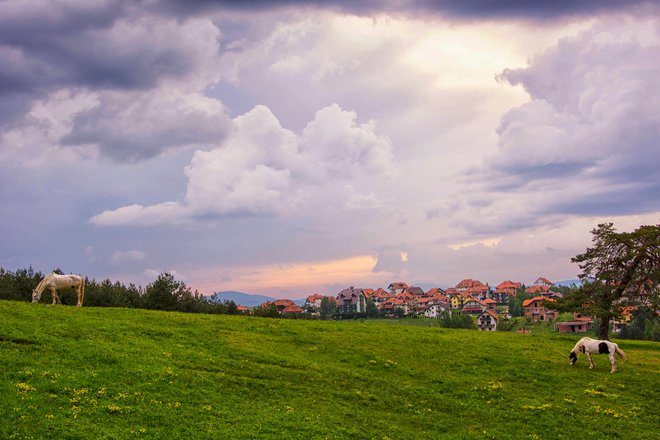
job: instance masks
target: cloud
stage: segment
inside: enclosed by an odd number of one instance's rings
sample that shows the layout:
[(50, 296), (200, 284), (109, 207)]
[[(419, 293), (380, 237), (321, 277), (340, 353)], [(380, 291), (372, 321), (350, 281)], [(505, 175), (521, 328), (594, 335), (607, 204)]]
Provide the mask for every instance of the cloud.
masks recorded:
[[(34, 0), (22, 2), (0, 2), (0, 57), (4, 60), (0, 67), (0, 124), (17, 123), (34, 102), (63, 89), (132, 92), (161, 88), (174, 89), (183, 94), (198, 91), (219, 80), (221, 72), (218, 68), (220, 30), (207, 18), (178, 20), (174, 18), (146, 14), (136, 6), (130, 6), (120, 1), (109, 1), (77, 4), (66, 1), (49, 2)], [(105, 110), (97, 110), (98, 115), (110, 116), (117, 111), (113, 105), (120, 105), (121, 98), (103, 97), (99, 103), (110, 106)], [(94, 115), (87, 114), (84, 122)]]
[[(356, 195), (352, 193), (351, 181), (363, 179), (366, 172), (369, 176), (391, 176), (394, 172), (392, 145), (388, 139), (376, 133), (374, 122), (358, 123), (354, 112), (346, 111), (335, 104), (319, 110), (300, 136), (282, 127), (277, 119), (266, 106), (257, 106), (251, 111), (234, 119), (232, 131), (221, 147), (208, 151), (197, 151), (185, 171), (188, 181), (184, 202), (167, 202), (152, 206), (130, 205), (96, 215), (90, 221), (99, 226), (122, 225), (146, 225), (176, 223), (205, 216), (248, 215), (289, 215), (293, 208), (305, 209), (308, 202), (315, 203), (335, 196), (356, 201)], [(337, 191), (336, 181), (344, 182), (349, 192)]]
[(199, 269), (191, 272), (191, 277), (196, 280), (194, 287), (205, 293), (221, 290), (234, 290), (277, 295), (281, 297), (300, 298), (321, 290), (327, 294), (336, 294), (342, 288), (355, 284), (357, 279), (366, 286), (384, 284), (393, 274), (372, 271), (376, 260), (371, 255), (359, 255), (335, 260), (309, 261), (283, 265), (278, 264), (251, 266), (241, 266)]
[(229, 121), (220, 102), (196, 93), (184, 93), (168, 90), (157, 90), (148, 92), (101, 93), (97, 105), (76, 114), (70, 131), (59, 140), (65, 145), (97, 145), (101, 153), (117, 161), (132, 161), (150, 158), (169, 148), (205, 144), (215, 145), (225, 137), (228, 127)]
[(422, 15), (436, 14), (458, 19), (524, 19), (545, 20), (566, 17), (580, 17), (635, 8), (653, 7), (653, 2), (649, 0), (631, 0), (624, 2), (616, 0), (582, 1), (577, 2), (568, 0), (555, 1), (550, 3), (544, 0), (517, 0), (509, 1), (475, 0), (370, 0), (358, 2), (347, 0), (320, 1), (316, 0), (238, 0), (218, 2), (211, 0), (204, 0), (192, 2), (182, 2), (174, 0), (165, 0), (156, 6), (161, 10), (174, 14), (195, 14), (205, 12), (219, 7), (242, 11), (260, 9), (277, 9), (291, 7), (323, 8), (364, 15), (383, 13)]
[(122, 207), (115, 210), (108, 210), (92, 217), (89, 221), (98, 226), (150, 226), (162, 224), (181, 224), (187, 221), (187, 213), (181, 205), (175, 202), (167, 202), (156, 205), (146, 206), (135, 204)]
[(110, 257), (110, 262), (114, 264), (127, 263), (132, 263), (141, 262), (145, 260), (147, 256), (146, 252), (138, 250), (129, 250), (125, 251), (115, 251)]
[[(505, 70), (500, 78), (514, 85), (522, 85), (531, 97), (530, 101), (507, 112), (501, 119), (497, 152), (486, 159), (487, 167), (470, 176), (486, 184), (472, 184), (472, 194), (463, 203), (464, 212), (471, 212), (469, 226), (473, 231), (494, 232), (553, 221), (560, 215), (618, 215), (657, 211), (660, 207), (657, 197), (650, 195), (660, 193), (660, 172), (654, 164), (658, 156), (657, 144), (660, 137), (660, 90), (655, 86), (660, 73), (656, 60), (660, 57), (660, 37), (653, 21), (619, 24), (601, 23), (575, 36), (562, 39), (557, 44), (536, 56), (526, 68)], [(484, 201), (485, 192), (490, 194)]]

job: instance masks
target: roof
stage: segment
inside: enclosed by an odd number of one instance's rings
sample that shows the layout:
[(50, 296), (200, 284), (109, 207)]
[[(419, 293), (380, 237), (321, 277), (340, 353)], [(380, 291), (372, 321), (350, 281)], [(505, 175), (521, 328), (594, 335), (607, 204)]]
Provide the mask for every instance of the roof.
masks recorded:
[(540, 296), (539, 296), (523, 301), (523, 302), (522, 306), (525, 307), (535, 302), (542, 301), (552, 301), (552, 299), (550, 299)]
[(593, 321), (589, 320), (591, 321), (569, 321), (561, 322), (557, 322), (554, 324), (558, 326), (573, 325), (585, 325), (591, 323), (593, 323)]
[(539, 293), (540, 292), (544, 292), (548, 291), (547, 287), (542, 285), (532, 285), (534, 286), (529, 286), (525, 288), (526, 293), (533, 294)]
[(483, 314), (488, 314), (494, 318), (496, 320), (500, 319), (499, 318), (497, 314), (491, 310), (486, 310), (479, 315), (481, 316)]
[(282, 306), (286, 307), (290, 306), (294, 305), (293, 306), (297, 305), (292, 300), (286, 299), (278, 299), (274, 302), (276, 306)]
[(466, 289), (478, 287), (485, 286), (482, 282), (478, 280), (469, 279), (465, 279), (461, 281), (456, 285), (457, 290), (458, 289)]
[(519, 282), (515, 282), (508, 280), (502, 282), (496, 286), (496, 289), (509, 289), (514, 288), (512, 289), (517, 289), (523, 285)]
[(303, 309), (298, 306), (294, 304), (286, 307), (282, 310), (282, 313), (299, 313), (303, 311)]
[(540, 282), (550, 285), (551, 285), (555, 284), (551, 282), (551, 281), (544, 277), (540, 277), (535, 281), (535, 285), (536, 284)]
[(320, 294), (317, 293), (309, 296), (308, 296), (306, 301), (309, 303), (311, 303), (321, 299), (324, 297)]
[(387, 287), (390, 289), (406, 289), (406, 291), (409, 287), (409, 285), (407, 283), (403, 282), (393, 282)]

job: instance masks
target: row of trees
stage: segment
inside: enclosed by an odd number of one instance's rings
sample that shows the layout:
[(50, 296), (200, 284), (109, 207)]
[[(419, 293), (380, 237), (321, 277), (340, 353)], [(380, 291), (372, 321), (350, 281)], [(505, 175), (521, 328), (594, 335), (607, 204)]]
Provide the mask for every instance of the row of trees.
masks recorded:
[[(113, 282), (108, 279), (99, 282), (93, 279), (85, 278), (85, 286), (84, 305), (95, 307), (122, 307), (200, 313), (237, 314), (237, 305), (232, 301), (222, 301), (215, 295), (208, 298), (193, 290), (182, 281), (176, 280), (171, 273), (162, 273), (155, 280), (144, 288), (133, 284), (125, 285), (119, 282)], [(30, 267), (26, 269), (19, 269), (14, 272), (0, 268), (0, 299), (23, 301), (31, 301), (31, 292), (46, 275)], [(57, 292), (63, 304), (76, 304), (75, 293), (71, 290), (62, 290)], [(50, 302), (51, 298), (49, 292), (45, 291), (41, 298), (41, 302)], [(61, 269), (55, 272), (62, 274)]]

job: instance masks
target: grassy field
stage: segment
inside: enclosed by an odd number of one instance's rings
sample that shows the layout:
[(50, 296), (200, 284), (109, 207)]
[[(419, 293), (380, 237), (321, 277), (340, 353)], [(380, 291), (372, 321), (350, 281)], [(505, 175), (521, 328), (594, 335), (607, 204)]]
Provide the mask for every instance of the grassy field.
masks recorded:
[(660, 343), (618, 341), (629, 357), (616, 374), (610, 374), (607, 357), (595, 357), (597, 368), (590, 371), (585, 357), (570, 368), (567, 356), (577, 338), (549, 333), (527, 335), (444, 329), (378, 321), (325, 322), (154, 312), (143, 310), (46, 306), (0, 300), (0, 438), (114, 438), (257, 438), (474, 439), (609, 438), (657, 439), (660, 428)]

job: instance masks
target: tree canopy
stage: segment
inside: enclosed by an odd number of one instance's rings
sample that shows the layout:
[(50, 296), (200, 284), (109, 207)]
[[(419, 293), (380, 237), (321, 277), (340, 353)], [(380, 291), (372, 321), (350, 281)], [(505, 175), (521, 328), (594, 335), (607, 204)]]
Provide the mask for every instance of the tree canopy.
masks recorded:
[(660, 282), (660, 225), (642, 225), (632, 232), (617, 232), (612, 223), (604, 223), (592, 230), (593, 246), (572, 258), (572, 262), (577, 263), (582, 271), (579, 276), (583, 283), (581, 287), (571, 292), (558, 302), (558, 307), (562, 310), (576, 310), (593, 315), (600, 320), (598, 332), (600, 338), (607, 339), (609, 335), (609, 325), (611, 320), (620, 317), (624, 307), (649, 307), (656, 311), (658, 305)]

